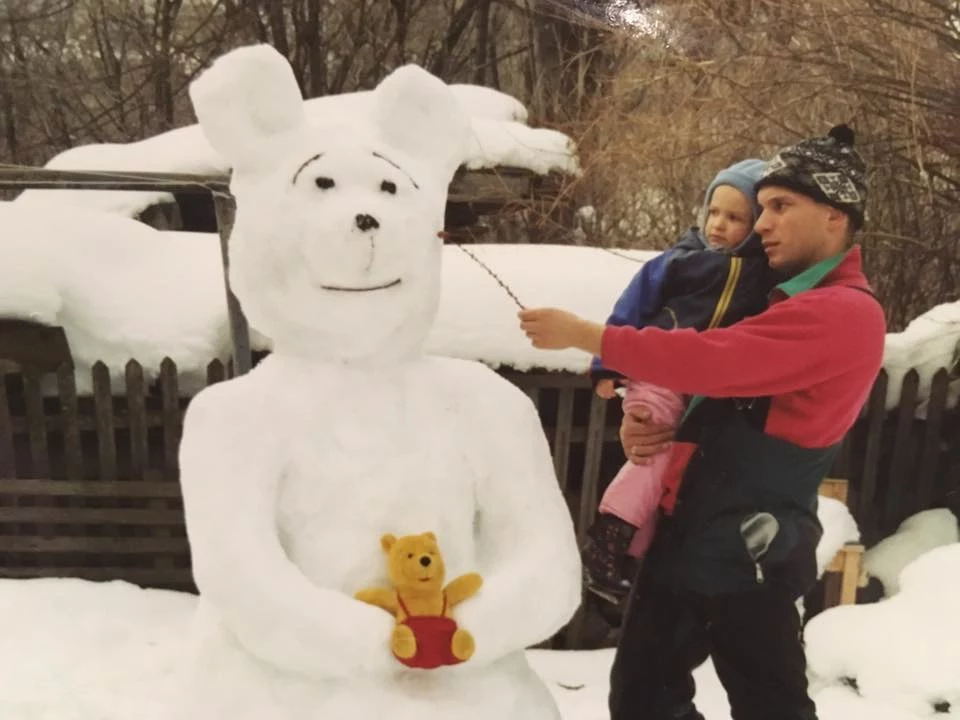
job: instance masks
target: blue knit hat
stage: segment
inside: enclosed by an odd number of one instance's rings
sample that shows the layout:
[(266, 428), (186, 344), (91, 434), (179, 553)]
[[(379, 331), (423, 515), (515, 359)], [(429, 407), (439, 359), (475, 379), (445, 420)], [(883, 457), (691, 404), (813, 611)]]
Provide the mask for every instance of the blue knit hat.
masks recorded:
[(766, 168), (767, 163), (759, 159), (750, 158), (738, 162), (719, 172), (707, 188), (704, 201), (704, 211), (708, 207), (713, 194), (716, 188), (721, 185), (728, 185), (737, 189), (750, 201), (753, 214), (752, 221), (756, 222), (760, 214), (760, 210), (757, 200), (756, 192), (754, 188)]

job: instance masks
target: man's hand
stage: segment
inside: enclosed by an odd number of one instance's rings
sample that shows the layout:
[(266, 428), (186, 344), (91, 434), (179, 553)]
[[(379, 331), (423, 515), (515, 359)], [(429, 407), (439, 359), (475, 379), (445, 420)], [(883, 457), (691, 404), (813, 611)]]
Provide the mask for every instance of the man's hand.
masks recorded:
[(612, 399), (616, 397), (616, 386), (615, 381), (611, 378), (603, 378), (596, 383), (595, 389), (595, 393), (601, 398), (608, 400)]
[(600, 355), (604, 326), (587, 321), (572, 313), (554, 308), (523, 309), (518, 313), (521, 328), (536, 348), (559, 350), (574, 347), (595, 355)]
[(651, 422), (649, 408), (639, 407), (625, 413), (620, 428), (620, 439), (626, 458), (631, 462), (638, 465), (645, 465), (650, 464), (652, 456), (666, 450), (669, 446), (669, 442), (673, 439), (674, 429), (669, 425)]

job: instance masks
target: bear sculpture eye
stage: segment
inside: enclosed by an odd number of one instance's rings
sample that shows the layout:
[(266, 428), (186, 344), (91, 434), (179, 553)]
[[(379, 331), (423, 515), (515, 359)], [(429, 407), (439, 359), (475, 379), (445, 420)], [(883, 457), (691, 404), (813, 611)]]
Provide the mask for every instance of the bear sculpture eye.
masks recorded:
[(320, 176), (315, 179), (315, 183), (317, 187), (323, 190), (329, 189), (334, 187), (335, 183), (333, 179), (326, 177)]
[(384, 180), (380, 187), (381, 191), (386, 192), (390, 194), (396, 194), (397, 188), (396, 184), (388, 180)]

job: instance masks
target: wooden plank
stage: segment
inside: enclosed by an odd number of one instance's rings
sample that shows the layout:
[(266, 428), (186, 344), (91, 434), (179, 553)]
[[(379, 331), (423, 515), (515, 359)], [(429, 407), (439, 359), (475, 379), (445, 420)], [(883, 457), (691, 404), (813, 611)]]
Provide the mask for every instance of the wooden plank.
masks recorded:
[(522, 389), (529, 387), (554, 388), (568, 388), (582, 389), (591, 387), (590, 382), (583, 373), (556, 372), (544, 373), (526, 373), (508, 368), (498, 368), (497, 373)]
[(917, 502), (916, 510), (928, 509), (933, 502), (935, 477), (941, 454), (941, 435), (948, 396), (950, 377), (947, 368), (941, 368), (934, 376), (931, 383), (922, 446), (918, 460), (918, 469), (916, 482)]
[(602, 456), (604, 429), (607, 410), (607, 405), (606, 401), (592, 393), (588, 420), (583, 472), (581, 487), (580, 506), (578, 515), (577, 532), (578, 542), (582, 544), (587, 529), (594, 519), (598, 501), (598, 493), (599, 473)]
[(540, 404), (540, 388), (535, 386), (530, 386), (524, 389), (524, 391), (533, 404), (535, 408), (539, 410)]
[(0, 357), (13, 362), (25, 373), (34, 373), (38, 374), (53, 373), (59, 365), (65, 362), (72, 365), (72, 359), (63, 327), (52, 326), (29, 320), (6, 318), (0, 318)]
[(122, 482), (108, 481), (61, 481), (46, 479), (22, 478), (3, 479), (0, 483), (0, 496), (9, 496), (28, 495), (44, 497), (71, 496), (98, 498), (153, 498), (178, 499), (182, 496), (178, 483), (160, 482), (140, 482), (131, 480)]
[(857, 591), (861, 572), (864, 547), (858, 544), (848, 544), (842, 549), (843, 566), (839, 601), (841, 605), (848, 604), (855, 604), (857, 599)]
[[(169, 358), (165, 358), (161, 364), (160, 380), (164, 457), (162, 476), (166, 482), (173, 484), (177, 482), (179, 474), (178, 465), (178, 456), (182, 419), (179, 403), (178, 375), (175, 363)], [(169, 529), (155, 526), (152, 535), (159, 539), (168, 539), (172, 534)], [(171, 568), (171, 559), (164, 557), (157, 557), (154, 564), (158, 569), (165, 570)], [(162, 500), (155, 500), (150, 503), (150, 508), (161, 509), (172, 507), (168, 503)]]
[(842, 589), (842, 575), (838, 572), (830, 572), (823, 575), (823, 587), (824, 609), (834, 607), (840, 604)]
[[(80, 414), (77, 419), (76, 424), (79, 431), (97, 431), (97, 417)], [(27, 433), (29, 426), (25, 418), (21, 417), (11, 417), (11, 426), (14, 433)], [(158, 426), (162, 424), (162, 414), (158, 411), (153, 411), (148, 409), (145, 415), (148, 427)], [(56, 416), (47, 415), (44, 421), (47, 430), (60, 430), (63, 426), (63, 419)], [(126, 429), (130, 427), (128, 418), (121, 414), (114, 416), (112, 422), (114, 430), (121, 429)]]
[(182, 415), (179, 406), (178, 378), (176, 364), (169, 358), (165, 358), (161, 364), (159, 380), (162, 407), (161, 414), (161, 423), (163, 430), (163, 442), (164, 452), (163, 477), (169, 481), (176, 481), (178, 477), (178, 454), (182, 421)]
[(117, 467), (112, 390), (108, 367), (103, 362), (99, 361), (92, 367), (92, 375), (97, 436), (98, 440), (98, 457), (99, 461), (98, 476), (106, 481), (115, 481), (117, 477)]
[(84, 476), (84, 465), (80, 437), (79, 416), (74, 371), (70, 366), (63, 364), (57, 369), (57, 377), (60, 405), (60, 416), (64, 445), (64, 470), (65, 478), (70, 481), (80, 481)]
[(229, 277), (229, 243), (235, 219), (236, 205), (233, 197), (226, 193), (214, 192), (213, 197), (220, 241), (224, 284), (226, 296), (229, 324), (233, 349), (232, 357), (235, 372), (239, 375), (249, 372), (252, 366), (252, 354), (249, 325), (237, 298), (231, 289)]
[[(184, 516), (182, 511), (165, 509), (111, 508), (41, 507), (33, 506), (16, 508), (12, 507), (0, 507), (0, 523), (15, 523), (84, 524), (168, 526), (184, 526)], [(62, 531), (60, 535), (70, 534)]]
[(0, 536), (0, 552), (9, 553), (54, 553), (58, 552), (104, 554), (137, 554), (152, 555), (160, 553), (189, 553), (189, 546), (186, 538), (179, 538), (91, 537), (87, 536), (46, 538), (42, 537)]
[(105, 566), (93, 568), (83, 568), (74, 566), (60, 565), (55, 566), (43, 565), (27, 568), (7, 565), (0, 567), (0, 577), (15, 579), (22, 579), (56, 577), (88, 579), (94, 581), (125, 580), (132, 583), (150, 586), (176, 586), (194, 591), (193, 577), (190, 569), (177, 567), (161, 572), (151, 568), (137, 568)]
[(208, 364), (206, 373), (207, 383), (208, 386), (224, 381), (226, 378), (226, 368), (223, 362), (218, 359), (215, 359)]
[(846, 505), (848, 497), (849, 485), (847, 479), (837, 478), (825, 478), (821, 483), (819, 487), (818, 494), (823, 497), (831, 498), (839, 501)]
[(37, 477), (50, 477), (50, 470), (49, 451), (43, 399), (41, 388), (40, 376), (33, 372), (25, 372), (22, 377), (27, 421), (32, 474)]
[(559, 388), (558, 396), (557, 419), (553, 434), (553, 460), (556, 474), (562, 492), (566, 493), (568, 484), (570, 452), (572, 437), (575, 390), (571, 388)]
[(911, 467), (913, 460), (912, 428), (914, 423), (919, 381), (919, 375), (915, 369), (911, 369), (903, 379), (890, 467), (883, 513), (883, 528), (890, 531), (910, 512), (903, 506), (905, 486), (912, 478)]
[(18, 473), (15, 464), (15, 457), (13, 437), (14, 432), (9, 410), (9, 401), (6, 390), (6, 377), (0, 372), (0, 478), (14, 477)]
[[(888, 379), (885, 371), (881, 370), (875, 382), (867, 403), (866, 418), (866, 433), (867, 433), (859, 492), (859, 503), (855, 512), (861, 526), (861, 532), (870, 538), (875, 537), (879, 530), (879, 524), (875, 508), (877, 476), (882, 438), (882, 426), (886, 411), (885, 407)], [(868, 545), (873, 541), (868, 540)]]
[(128, 422), (130, 426), (129, 436), (130, 440), (131, 464), (130, 473), (133, 480), (144, 480), (148, 462), (148, 443), (145, 394), (146, 390), (142, 366), (136, 360), (130, 360), (125, 367), (125, 384)]

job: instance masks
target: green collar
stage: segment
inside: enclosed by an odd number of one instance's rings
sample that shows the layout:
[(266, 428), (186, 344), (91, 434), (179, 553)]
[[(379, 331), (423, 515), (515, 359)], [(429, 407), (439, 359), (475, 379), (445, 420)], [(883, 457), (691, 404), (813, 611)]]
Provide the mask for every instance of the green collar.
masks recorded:
[(810, 267), (788, 280), (776, 287), (790, 298), (801, 292), (814, 288), (847, 257), (850, 250), (825, 259)]

